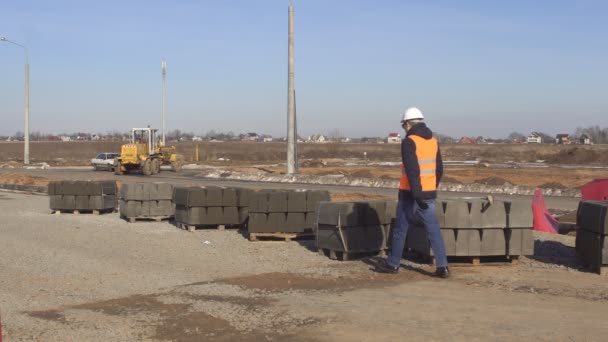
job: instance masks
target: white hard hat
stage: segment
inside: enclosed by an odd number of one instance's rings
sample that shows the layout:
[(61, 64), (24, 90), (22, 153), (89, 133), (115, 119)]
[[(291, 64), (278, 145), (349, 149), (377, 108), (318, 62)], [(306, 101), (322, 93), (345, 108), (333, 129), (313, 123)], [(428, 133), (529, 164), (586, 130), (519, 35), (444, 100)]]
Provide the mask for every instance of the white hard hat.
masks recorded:
[(422, 113), (418, 108), (412, 107), (410, 108), (409, 108), (404, 112), (402, 122), (403, 122), (415, 119), (424, 119), (424, 117)]

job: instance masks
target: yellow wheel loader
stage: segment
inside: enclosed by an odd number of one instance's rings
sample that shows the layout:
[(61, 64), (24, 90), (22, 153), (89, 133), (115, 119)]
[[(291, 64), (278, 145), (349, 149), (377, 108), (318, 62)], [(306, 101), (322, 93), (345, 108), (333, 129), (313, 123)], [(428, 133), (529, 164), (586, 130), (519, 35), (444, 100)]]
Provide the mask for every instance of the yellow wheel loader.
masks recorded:
[(162, 147), (156, 136), (157, 129), (149, 128), (133, 128), (131, 132), (131, 143), (122, 145), (120, 155), (114, 159), (114, 168), (115, 174), (120, 175), (136, 171), (141, 171), (145, 176), (159, 173), (162, 165), (171, 165), (171, 170), (175, 172), (180, 171), (183, 163), (183, 156), (176, 154), (175, 146), (169, 147)]

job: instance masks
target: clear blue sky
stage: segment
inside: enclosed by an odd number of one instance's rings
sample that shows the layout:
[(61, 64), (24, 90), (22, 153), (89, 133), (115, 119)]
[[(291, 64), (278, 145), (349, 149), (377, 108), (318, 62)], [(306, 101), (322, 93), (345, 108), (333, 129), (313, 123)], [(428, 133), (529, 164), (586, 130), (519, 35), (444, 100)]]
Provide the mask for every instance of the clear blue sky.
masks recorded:
[[(400, 115), (407, 106), (419, 106), (433, 130), (453, 136), (506, 136), (512, 131), (572, 132), (576, 126), (608, 125), (608, 43), (608, 1), (512, 0), (508, 1), (296, 0), (296, 84), (299, 134), (305, 135), (337, 129), (347, 136), (371, 136), (399, 130)], [(31, 79), (31, 130), (55, 133), (77, 131), (102, 132), (146, 125), (161, 127), (161, 57), (168, 59), (167, 105), (168, 128), (203, 133), (209, 131), (255, 132), (284, 136), (286, 129), (287, 0), (247, 1), (243, 0), (165, 1), (3, 0), (0, 4), (0, 34), (30, 47)], [(10, 44), (0, 43), (0, 134), (10, 134), (23, 129), (23, 52)]]

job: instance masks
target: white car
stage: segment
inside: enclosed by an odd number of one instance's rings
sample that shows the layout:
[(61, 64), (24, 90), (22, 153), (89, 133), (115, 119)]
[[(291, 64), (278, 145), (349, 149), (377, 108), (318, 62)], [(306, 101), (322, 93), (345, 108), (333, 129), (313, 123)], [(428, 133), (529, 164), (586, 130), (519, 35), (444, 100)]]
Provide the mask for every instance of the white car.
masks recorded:
[(99, 153), (96, 157), (91, 160), (91, 165), (93, 166), (94, 170), (106, 170), (113, 171), (114, 167), (114, 158), (120, 155), (117, 153)]

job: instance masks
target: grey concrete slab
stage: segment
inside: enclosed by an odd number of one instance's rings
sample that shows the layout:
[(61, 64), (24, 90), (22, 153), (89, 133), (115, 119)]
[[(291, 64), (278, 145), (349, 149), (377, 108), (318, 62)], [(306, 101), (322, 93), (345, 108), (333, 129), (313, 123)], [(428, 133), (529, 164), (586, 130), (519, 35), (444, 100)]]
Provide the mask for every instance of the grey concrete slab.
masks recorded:
[(120, 202), (120, 212), (121, 216), (129, 218), (134, 217), (140, 217), (144, 216), (142, 213), (142, 202), (140, 201), (132, 200), (128, 201), (122, 200)]
[(469, 209), (469, 202), (461, 200), (444, 200), (445, 210), (445, 222), (444, 227), (449, 228), (466, 229), (471, 228), (471, 219)]
[(447, 256), (452, 256), (456, 255), (456, 233), (454, 229), (441, 229), (441, 231), (445, 246)]
[(306, 220), (305, 213), (293, 212), (288, 212), (286, 219), (286, 228), (282, 231), (289, 232), (303, 232), (306, 227)]
[(456, 256), (481, 256), (481, 242), (480, 231), (477, 229), (456, 229)]
[(486, 200), (470, 200), (471, 216), (471, 228), (500, 228), (502, 229), (507, 227), (507, 215), (505, 202), (497, 200), (492, 204)]
[(174, 216), (175, 210), (174, 203), (170, 200), (155, 200), (149, 202), (149, 215), (152, 217), (156, 217), (163, 216), (161, 217), (170, 216)]
[(172, 199), (176, 206), (188, 206), (189, 187), (185, 187), (177, 186), (178, 187), (174, 187), (173, 193), (173, 197)]
[(157, 201), (166, 200), (171, 200), (173, 192), (173, 184), (158, 182), (153, 183), (149, 183), (150, 187), (149, 196), (148, 195), (149, 200)]
[(249, 198), (250, 198), (249, 209), (251, 213), (268, 213), (269, 207), (269, 196), (272, 191), (261, 190), (257, 192), (251, 192)]
[(225, 188), (223, 189), (222, 198), (222, 206), (225, 207), (237, 207), (238, 203), (238, 196), (237, 189), (235, 188)]
[(249, 219), (248, 228), (249, 232), (259, 233), (266, 232), (277, 232), (276, 221), (269, 221), (269, 214), (263, 213), (249, 213)]
[(239, 209), (235, 206), (231, 207), (223, 207), (223, 220), (222, 224), (235, 225), (240, 223)]
[(269, 226), (274, 227), (277, 229), (273, 232), (284, 232), (286, 231), (287, 223), (287, 217), (286, 213), (269, 213), (268, 216), (268, 220)]
[(74, 196), (78, 194), (79, 190), (78, 190), (80, 182), (74, 181), (62, 181), (61, 184), (61, 189), (62, 195), (69, 195)]
[(251, 189), (243, 188), (236, 188), (237, 192), (237, 206), (240, 207), (249, 207), (250, 197), (253, 191)]
[(62, 195), (60, 205), (62, 210), (74, 210), (75, 208), (75, 196), (73, 195)]
[(339, 222), (342, 227), (363, 225), (360, 219), (360, 213), (357, 209), (361, 208), (353, 202), (319, 202), (319, 216), (318, 223), (323, 224), (337, 226)]
[(53, 210), (59, 210), (63, 208), (61, 208), (62, 202), (62, 195), (51, 195), (49, 196), (50, 202), (50, 209)]
[(508, 201), (506, 205), (508, 212), (508, 228), (529, 228), (533, 227), (533, 221), (532, 204), (531, 200), (514, 200)]
[(238, 207), (239, 220), (239, 224), (244, 224), (248, 221), (249, 217), (249, 207)]
[(288, 191), (288, 197), (287, 202), (288, 200), (287, 212), (298, 213), (303, 213), (307, 212), (307, 191)]
[(201, 223), (205, 224), (209, 224), (213, 225), (218, 224), (224, 224), (224, 219), (223, 208), (221, 207), (207, 207), (206, 210), (206, 219)]
[(89, 204), (89, 196), (84, 196), (78, 195), (76, 196), (75, 197), (75, 209), (80, 210), (87, 210), (92, 209)]
[(211, 187), (206, 187), (206, 201), (205, 205), (208, 207), (221, 207), (222, 205), (223, 199), (222, 201), (223, 193), (224, 189), (221, 187), (217, 187), (213, 186)]
[(312, 229), (314, 232), (316, 229), (317, 212), (308, 212), (306, 213), (305, 214), (305, 229)]
[(482, 229), (481, 234), (481, 256), (497, 256), (506, 255), (506, 246), (505, 231), (502, 229)]
[[(322, 248), (337, 251), (353, 253), (370, 252), (376, 252), (381, 250), (386, 243), (385, 231), (382, 225), (370, 226), (358, 226), (348, 227), (341, 229), (342, 233), (340, 235), (340, 230), (334, 225), (319, 224), (316, 241), (318, 248)], [(343, 235), (344, 240), (341, 239)]]
[(56, 181), (50, 181), (47, 186), (47, 194), (50, 196), (56, 195), (60, 195), (59, 188), (61, 183)]
[(287, 204), (288, 196), (288, 191), (277, 191), (269, 193), (268, 202), (268, 213), (286, 213), (288, 209), (288, 202)]
[(408, 232), (406, 238), (406, 249), (419, 253), (423, 255), (427, 256), (431, 255), (430, 245), (426, 228), (422, 225), (418, 224), (413, 224), (408, 228)]
[(387, 224), (386, 209), (386, 201), (369, 201), (368, 206), (364, 206), (363, 217), (363, 225), (374, 225)]
[(203, 187), (189, 187), (187, 195), (187, 206), (192, 207), (204, 207), (208, 206), (208, 197), (207, 193), (208, 189)]
[(581, 201), (577, 213), (577, 225), (587, 230), (601, 234), (608, 234), (608, 201)]
[(120, 195), (123, 200), (130, 201), (141, 201), (148, 200), (149, 195), (146, 191), (146, 183), (126, 183), (122, 185), (121, 191), (121, 195)]
[(325, 190), (314, 190), (310, 191), (307, 191), (307, 202), (306, 207), (307, 205), (306, 211), (308, 212), (312, 212), (316, 210), (317, 203), (320, 202), (327, 202), (331, 200), (330, 194), (329, 191)]

